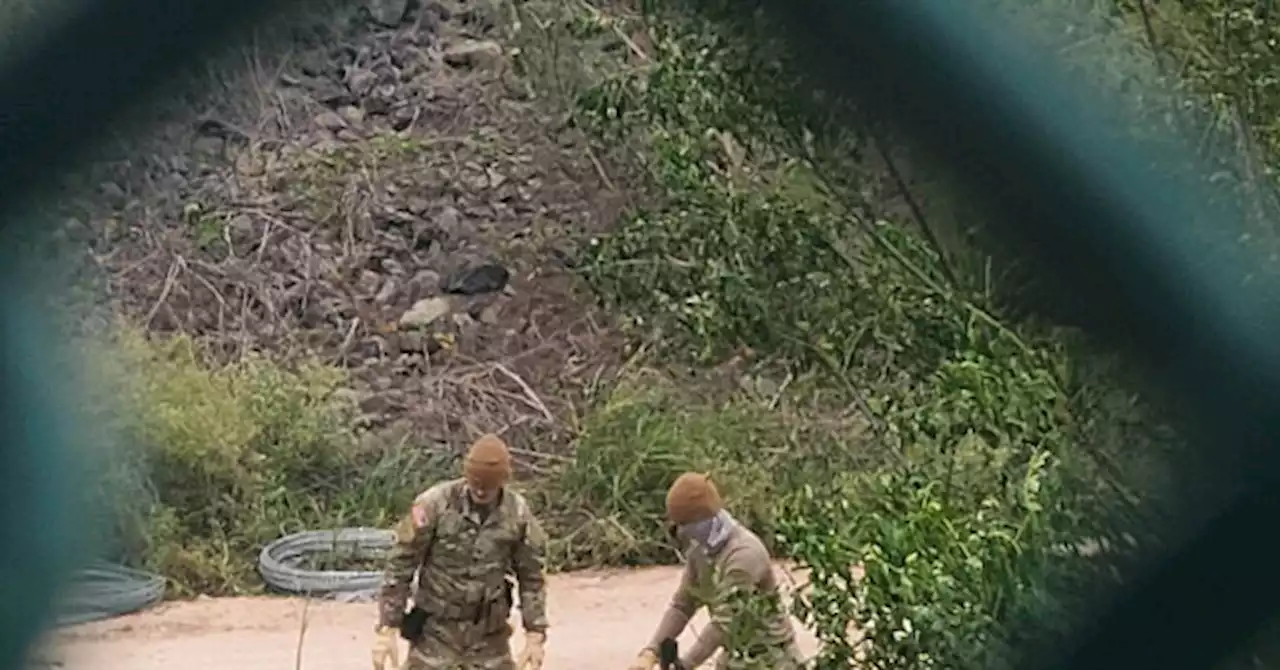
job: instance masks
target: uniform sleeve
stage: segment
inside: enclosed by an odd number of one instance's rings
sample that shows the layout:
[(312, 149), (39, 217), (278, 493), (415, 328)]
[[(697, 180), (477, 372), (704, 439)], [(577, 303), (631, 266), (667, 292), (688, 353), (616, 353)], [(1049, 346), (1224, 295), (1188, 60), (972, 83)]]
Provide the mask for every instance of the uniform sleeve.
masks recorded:
[(524, 540), (517, 547), (514, 559), (514, 571), (518, 582), (520, 597), (520, 606), (523, 627), (526, 632), (539, 632), (545, 634), (548, 624), (546, 604), (545, 565), (548, 538), (541, 524), (531, 512), (525, 515), (525, 527)]
[(766, 558), (758, 562), (754, 557), (744, 553), (741, 557), (732, 557), (715, 578), (714, 587), (715, 591), (709, 607), (710, 621), (683, 659), (685, 667), (695, 668), (703, 663), (725, 644), (736, 623), (749, 625), (754, 619), (751, 614), (752, 601), (763, 570), (772, 569)]
[(691, 560), (685, 564), (680, 583), (652, 638), (646, 648), (652, 651), (656, 654), (662, 641), (667, 638), (676, 638), (684, 629), (698, 606), (693, 592), (696, 572), (696, 568)]
[(379, 622), (381, 626), (398, 627), (403, 619), (415, 572), (425, 559), (434, 528), (436, 513), (429, 498), (421, 497), (414, 504), (409, 514), (404, 517), (395, 529), (395, 542), (390, 552), (379, 597)]

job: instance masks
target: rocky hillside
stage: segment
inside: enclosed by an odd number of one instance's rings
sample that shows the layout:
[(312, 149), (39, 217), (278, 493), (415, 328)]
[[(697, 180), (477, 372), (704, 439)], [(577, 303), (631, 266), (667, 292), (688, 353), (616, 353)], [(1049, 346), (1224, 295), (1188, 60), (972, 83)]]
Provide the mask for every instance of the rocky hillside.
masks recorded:
[(364, 425), (409, 430), (421, 441), (454, 445), (458, 435), (508, 429), (522, 448), (538, 451), (552, 444), (533, 437), (554, 434), (565, 401), (618, 357), (618, 350), (568, 276), (579, 242), (610, 223), (618, 211), (618, 195), (573, 135), (557, 132), (558, 121), (507, 65), (498, 6), (488, 2), (435, 0), (424, 3), (378, 2), (344, 10), (335, 21), (321, 16), (310, 40), (243, 68), (225, 86), (237, 100), (205, 100), (152, 134), (158, 153), (140, 160), (136, 153), (99, 186), (101, 196), (84, 217), (95, 235), (93, 259), (120, 310), (152, 333), (186, 333), (210, 344), (226, 359), (248, 350), (314, 355), (354, 371)]

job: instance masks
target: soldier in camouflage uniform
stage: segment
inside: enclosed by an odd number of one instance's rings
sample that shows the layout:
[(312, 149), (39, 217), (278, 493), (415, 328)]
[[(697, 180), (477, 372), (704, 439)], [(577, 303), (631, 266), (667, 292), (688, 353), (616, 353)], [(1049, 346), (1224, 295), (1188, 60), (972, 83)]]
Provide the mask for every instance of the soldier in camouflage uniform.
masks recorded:
[(681, 475), (670, 488), (666, 500), (667, 519), (678, 542), (685, 548), (687, 561), (680, 584), (653, 637), (629, 668), (633, 670), (650, 670), (658, 664), (658, 648), (664, 639), (678, 637), (698, 608), (708, 606), (710, 622), (680, 660), (684, 668), (695, 669), (720, 649), (724, 649), (715, 666), (721, 670), (793, 670), (803, 667), (804, 659), (796, 643), (793, 625), (783, 605), (770, 556), (761, 539), (724, 510), (719, 492), (706, 474), (688, 473)]
[[(505, 487), (511, 475), (511, 461), (507, 445), (495, 435), (484, 435), (470, 449), (464, 463), (464, 476), (432, 486), (416, 498), (411, 511), (397, 528), (397, 540), (380, 594), (380, 617), (373, 654), (375, 670), (398, 665), (397, 639), (411, 590), (414, 606), (426, 612), (426, 621), (422, 635), (411, 643), (405, 670), (540, 670), (543, 660), (547, 624), (544, 576), (546, 535), (522, 495)], [(526, 641), (518, 662), (512, 660), (509, 642), (512, 632), (508, 619), (513, 602), (508, 573), (514, 574), (519, 588), (519, 601)], [(410, 588), (416, 575), (416, 589)]]

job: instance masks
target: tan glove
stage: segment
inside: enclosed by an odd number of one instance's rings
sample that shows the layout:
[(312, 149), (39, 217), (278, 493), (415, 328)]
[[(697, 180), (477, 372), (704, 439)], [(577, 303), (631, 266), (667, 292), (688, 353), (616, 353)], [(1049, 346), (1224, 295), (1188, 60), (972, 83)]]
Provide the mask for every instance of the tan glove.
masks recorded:
[(518, 670), (538, 670), (542, 668), (545, 656), (545, 633), (529, 631), (525, 636), (525, 644), (517, 659), (516, 664)]
[(372, 649), (372, 662), (373, 670), (399, 670), (399, 661), (397, 635), (398, 631), (394, 627), (386, 626), (380, 626), (375, 631), (376, 639)]
[(657, 666), (659, 660), (655, 652), (646, 648), (640, 652), (636, 658), (628, 668), (628, 670), (651, 670)]

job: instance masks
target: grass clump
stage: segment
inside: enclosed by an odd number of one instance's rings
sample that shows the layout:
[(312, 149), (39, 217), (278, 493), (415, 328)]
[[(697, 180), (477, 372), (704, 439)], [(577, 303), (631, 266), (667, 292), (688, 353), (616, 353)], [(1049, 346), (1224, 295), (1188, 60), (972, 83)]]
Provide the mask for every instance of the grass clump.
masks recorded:
[(253, 355), (226, 365), (211, 364), (194, 341), (184, 337), (151, 339), (126, 326), (106, 345), (99, 345), (96, 389), (109, 394), (99, 399), (100, 425), (108, 426), (117, 443), (109, 452), (108, 476), (100, 495), (107, 496), (113, 529), (108, 538), (115, 558), (156, 571), (169, 579), (177, 594), (236, 595), (260, 589), (255, 560), (262, 546), (284, 534), (301, 530), (359, 525), (389, 525), (440, 468), (424, 453), (359, 437), (352, 429), (355, 407), (343, 390), (346, 380), (342, 371), (308, 360), (289, 367)]
[(540, 508), (558, 510), (552, 521), (553, 563), (562, 569), (594, 566), (668, 564), (676, 557), (663, 523), (665, 490), (682, 471), (711, 472), (732, 512), (771, 542), (780, 492), (790, 486), (790, 480), (821, 459), (828, 459), (829, 428), (805, 422), (797, 408), (773, 407), (766, 401), (738, 390), (708, 397), (654, 369), (622, 378), (602, 403), (590, 412), (576, 440), (574, 459), (543, 485)]

